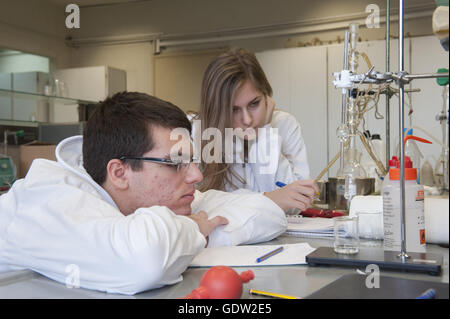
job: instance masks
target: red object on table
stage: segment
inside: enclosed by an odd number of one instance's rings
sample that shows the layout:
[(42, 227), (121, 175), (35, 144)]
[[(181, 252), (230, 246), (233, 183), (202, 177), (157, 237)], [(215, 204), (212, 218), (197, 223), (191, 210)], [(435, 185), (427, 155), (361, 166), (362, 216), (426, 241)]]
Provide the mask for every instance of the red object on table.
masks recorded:
[(344, 213), (339, 211), (332, 210), (328, 210), (312, 208), (309, 208), (304, 211), (303, 211), (299, 214), (305, 217), (313, 217), (330, 218), (344, 216)]
[(241, 273), (240, 275), (230, 267), (224, 266), (214, 266), (207, 271), (202, 277), (200, 282), (200, 286), (184, 297), (186, 299), (241, 299), (243, 283), (249, 282), (250, 280), (254, 279), (254, 273), (250, 270)]

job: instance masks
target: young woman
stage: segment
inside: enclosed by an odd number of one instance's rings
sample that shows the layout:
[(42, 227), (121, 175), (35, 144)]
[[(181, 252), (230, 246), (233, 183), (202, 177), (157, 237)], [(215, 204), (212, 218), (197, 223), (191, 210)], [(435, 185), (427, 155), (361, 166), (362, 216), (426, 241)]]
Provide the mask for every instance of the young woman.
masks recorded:
[[(256, 192), (263, 192), (270, 197), (281, 199), (285, 204), (285, 208), (296, 208), (303, 210), (309, 206), (318, 190), (316, 183), (309, 179), (309, 171), (306, 148), (298, 121), (291, 114), (278, 110), (274, 110), (274, 103), (271, 98), (272, 89), (255, 55), (246, 49), (234, 48), (218, 56), (210, 63), (205, 72), (202, 85), (200, 113), (194, 118), (200, 120), (202, 133), (206, 128), (217, 128), (221, 133), (222, 140), (218, 145), (222, 145), (222, 155), (208, 158), (211, 141), (202, 140), (202, 158), (201, 167), (205, 178), (198, 188), (203, 191), (214, 189), (229, 191), (240, 191), (244, 189)], [(232, 142), (232, 156), (226, 153), (227, 135), (232, 128), (236, 136)], [(285, 187), (279, 188), (275, 182), (285, 183)], [(194, 130), (201, 129), (194, 124)]]

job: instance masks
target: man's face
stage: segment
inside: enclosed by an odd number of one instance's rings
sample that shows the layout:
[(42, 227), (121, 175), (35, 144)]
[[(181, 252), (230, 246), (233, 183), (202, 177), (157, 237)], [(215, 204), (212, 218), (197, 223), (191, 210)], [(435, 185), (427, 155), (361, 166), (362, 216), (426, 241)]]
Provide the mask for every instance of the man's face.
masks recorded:
[[(161, 206), (166, 206), (175, 213), (181, 215), (187, 215), (191, 214), (191, 204), (194, 199), (195, 183), (200, 182), (203, 178), (202, 174), (195, 163), (191, 163), (188, 167), (180, 168), (177, 172), (177, 166), (172, 166), (150, 162), (142, 161), (142, 170), (136, 171), (130, 171), (130, 195), (135, 203), (135, 209), (142, 207)], [(178, 140), (170, 140), (171, 129), (158, 126), (152, 127), (152, 138), (155, 144), (152, 150), (142, 155), (144, 157), (149, 157), (170, 159), (180, 155), (186, 158), (191, 158), (192, 151), (192, 147), (188, 135), (183, 138), (179, 136)], [(190, 155), (185, 153), (190, 151)]]

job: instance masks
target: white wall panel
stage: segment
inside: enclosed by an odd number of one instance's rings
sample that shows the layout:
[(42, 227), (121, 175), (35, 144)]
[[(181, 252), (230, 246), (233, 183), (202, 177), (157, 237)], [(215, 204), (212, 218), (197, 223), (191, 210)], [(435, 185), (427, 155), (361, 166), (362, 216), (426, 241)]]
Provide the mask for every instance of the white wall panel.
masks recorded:
[(287, 111), (294, 115), (300, 123), (308, 154), (308, 159), (311, 173), (311, 177), (316, 177), (327, 163), (327, 120), (326, 47), (309, 47), (266, 51), (258, 53), (257, 57), (264, 70), (274, 91), (273, 95), (277, 108)]
[[(412, 114), (412, 125), (422, 127), (441, 141), (443, 136), (441, 126), (439, 122), (435, 120), (435, 116), (442, 110), (443, 104), (443, 97), (442, 99), (443, 88), (436, 83), (436, 79), (421, 79), (412, 81), (413, 87), (417, 87), (421, 89), (421, 93), (413, 93), (412, 100), (413, 113)], [(449, 53), (442, 48), (437, 37), (433, 36), (421, 37), (411, 39), (411, 55), (413, 63), (411, 71), (413, 74), (430, 73), (435, 73), (440, 68), (449, 68)], [(441, 148), (439, 144), (433, 142), (432, 146), (429, 144), (417, 143), (424, 156), (423, 163), (425, 158), (429, 157), (429, 161), (434, 166), (435, 162), (439, 157), (441, 152)], [(428, 136), (419, 130), (415, 130), (414, 134), (420, 137), (429, 138)]]
[[(342, 70), (343, 56), (343, 45), (330, 45), (328, 46), (273, 50), (257, 53), (257, 57), (264, 69), (274, 91), (273, 97), (276, 102), (276, 107), (294, 114), (301, 124), (307, 147), (312, 177), (316, 177), (339, 150), (339, 142), (336, 136), (336, 130), (341, 120), (341, 92), (332, 85), (332, 73)], [(428, 130), (438, 138), (442, 137), (441, 128), (435, 118), (442, 108), (442, 88), (436, 85), (436, 80), (416, 80), (411, 83), (410, 88), (421, 88), (421, 93), (412, 93), (406, 97), (405, 116), (405, 126), (418, 125)], [(435, 36), (404, 39), (404, 60), (405, 70), (410, 73), (421, 73), (434, 72), (440, 67), (448, 67), (448, 53), (442, 49)], [(358, 52), (366, 52), (376, 71), (385, 72), (385, 41), (370, 41), (358, 43)], [(398, 140), (399, 130), (398, 97), (394, 96), (390, 101), (390, 152), (393, 156)], [(372, 134), (378, 133), (385, 142), (385, 119), (376, 119), (374, 107), (365, 114), (365, 128), (370, 130)], [(390, 71), (398, 72), (398, 40), (391, 40), (390, 63)], [(440, 147), (434, 144), (421, 146), (425, 157), (431, 156), (437, 158), (440, 153)], [(379, 98), (378, 112), (385, 117), (386, 110), (385, 95)], [(366, 62), (360, 57), (357, 72), (361, 73), (369, 70)], [(339, 165), (338, 161), (330, 170), (330, 176), (335, 176)], [(410, 100), (414, 111), (411, 123), (408, 115)], [(363, 159), (369, 157), (358, 138), (358, 145), (363, 153)], [(416, 136), (428, 137), (417, 130)], [(391, 87), (398, 88), (393, 83)], [(364, 130), (361, 124), (360, 130)]]

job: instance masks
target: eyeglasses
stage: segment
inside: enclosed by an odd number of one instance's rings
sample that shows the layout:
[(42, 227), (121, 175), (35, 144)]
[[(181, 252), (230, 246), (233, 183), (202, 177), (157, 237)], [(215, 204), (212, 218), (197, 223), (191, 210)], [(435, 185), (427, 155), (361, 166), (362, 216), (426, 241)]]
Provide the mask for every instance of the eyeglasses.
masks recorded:
[(132, 160), (138, 160), (167, 165), (174, 167), (176, 167), (177, 172), (184, 171), (186, 171), (189, 167), (192, 161), (174, 161), (164, 158), (144, 157), (139, 157), (123, 156), (117, 159), (121, 160), (119, 161)]

